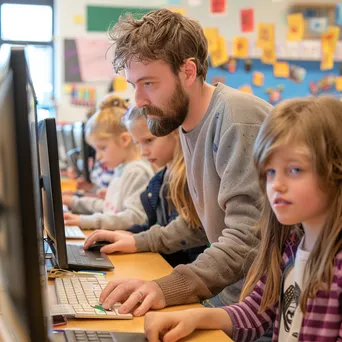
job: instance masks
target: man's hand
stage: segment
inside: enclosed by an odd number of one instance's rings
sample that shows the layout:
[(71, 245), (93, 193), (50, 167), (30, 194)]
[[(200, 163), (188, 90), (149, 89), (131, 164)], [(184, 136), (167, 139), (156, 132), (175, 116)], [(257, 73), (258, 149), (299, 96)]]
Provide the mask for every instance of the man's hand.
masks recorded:
[(146, 281), (138, 279), (125, 279), (121, 280), (116, 280), (110, 281), (102, 292), (99, 300), (104, 309), (108, 309), (118, 302), (123, 303), (119, 309), (119, 313), (124, 314), (131, 312), (135, 316), (141, 316), (151, 309), (160, 309), (165, 307), (165, 300), (163, 292), (156, 282), (152, 281)]
[(78, 215), (70, 213), (64, 213), (64, 222), (66, 226), (79, 226), (79, 228), (81, 223), (80, 220), (80, 215)]
[(137, 251), (135, 240), (132, 233), (120, 231), (97, 230), (86, 239), (84, 245), (84, 250), (88, 249), (91, 245), (97, 241), (108, 241), (113, 243), (104, 246), (99, 250), (104, 253), (109, 254), (116, 252), (129, 253), (136, 253)]

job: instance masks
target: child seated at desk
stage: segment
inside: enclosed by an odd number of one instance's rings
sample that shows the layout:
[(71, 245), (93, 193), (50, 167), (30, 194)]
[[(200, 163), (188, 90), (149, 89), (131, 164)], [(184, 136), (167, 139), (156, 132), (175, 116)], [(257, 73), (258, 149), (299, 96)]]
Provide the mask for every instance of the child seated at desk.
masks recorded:
[(340, 130), (342, 126), (342, 104), (338, 99), (319, 97), (318, 98), (298, 99), (286, 101), (277, 106), (262, 125), (255, 144), (253, 155), (259, 178), (260, 186), (264, 195), (262, 216), (258, 226), (261, 238), (258, 254), (248, 273), (241, 295), (240, 303), (215, 309), (207, 308), (168, 313), (147, 313), (145, 320), (145, 328), (149, 341), (176, 341), (188, 335), (195, 329), (222, 329), (235, 341), (243, 342), (252, 341), (263, 335), (269, 326), (274, 322), (273, 342), (293, 341), (330, 342), (342, 341), (342, 313), (341, 309), (342, 287), (342, 138)]
[(125, 110), (115, 105), (115, 96), (109, 94), (99, 106), (99, 111), (88, 120), (86, 127), (86, 136), (87, 142), (95, 148), (96, 152), (97, 160), (107, 167), (115, 169), (114, 176), (110, 183), (104, 200), (97, 198), (72, 196), (68, 195), (63, 195), (63, 203), (71, 209), (73, 213), (65, 213), (65, 225), (76, 225), (82, 228), (89, 229), (124, 229), (134, 224), (144, 223), (146, 219), (146, 215), (139, 198), (140, 194), (144, 191), (149, 181), (153, 175), (153, 171), (149, 163), (142, 160), (137, 147), (133, 142), (131, 137), (122, 121)]
[[(157, 137), (152, 135), (148, 128), (146, 119), (138, 108), (134, 107), (125, 115), (125, 124), (134, 140), (140, 147), (142, 156), (159, 168), (165, 166), (151, 180), (147, 188), (141, 195), (141, 201), (148, 218), (148, 222), (142, 225), (136, 224), (129, 228), (124, 232), (114, 232), (96, 231), (85, 243), (86, 249), (95, 241), (104, 240), (114, 242), (100, 250), (106, 253), (112, 253), (116, 251), (124, 252), (150, 251), (161, 252), (164, 258), (174, 267), (180, 264), (185, 264), (194, 261), (201, 252), (206, 248), (207, 238), (196, 212), (187, 186), (185, 164), (178, 131), (177, 129), (165, 137)], [(177, 231), (188, 231), (189, 239), (185, 240), (179, 240)], [(128, 236), (127, 231), (135, 234)]]

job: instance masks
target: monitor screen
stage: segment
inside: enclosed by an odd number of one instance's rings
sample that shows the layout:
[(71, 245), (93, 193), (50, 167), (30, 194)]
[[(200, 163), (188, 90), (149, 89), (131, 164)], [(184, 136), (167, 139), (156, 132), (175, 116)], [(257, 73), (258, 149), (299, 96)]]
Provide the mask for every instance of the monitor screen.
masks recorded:
[(40, 167), (40, 172), (43, 186), (42, 193), (44, 223), (44, 227), (47, 233), (49, 244), (55, 256), (59, 268), (68, 269), (68, 264), (66, 246), (65, 231), (62, 200), (59, 164), (57, 136), (55, 118), (49, 118), (39, 122), (38, 127)]
[(71, 124), (67, 124), (63, 125), (63, 139), (65, 147), (66, 153), (75, 148), (76, 146), (73, 133), (73, 125)]
[(37, 174), (37, 151), (32, 148), (34, 144), (33, 136), (35, 129), (32, 130), (36, 117), (34, 91), (30, 83), (24, 49), (19, 47), (10, 49), (4, 45), (0, 51), (0, 182), (0, 289), (2, 317), (3, 325), (0, 333), (5, 336), (5, 340), (16, 341), (48, 341), (50, 323), (44, 300), (46, 296), (46, 276), (44, 270), (44, 256), (42, 252), (42, 229), (40, 217), (39, 174)]

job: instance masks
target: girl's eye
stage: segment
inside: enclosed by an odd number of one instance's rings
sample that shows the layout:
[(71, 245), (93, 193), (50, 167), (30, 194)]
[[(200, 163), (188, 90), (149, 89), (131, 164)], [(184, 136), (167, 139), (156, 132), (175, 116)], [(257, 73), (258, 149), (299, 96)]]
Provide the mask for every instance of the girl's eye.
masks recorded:
[(297, 174), (301, 172), (303, 170), (297, 167), (294, 167), (290, 169), (290, 173), (293, 174)]
[(265, 174), (267, 178), (271, 177), (275, 174), (275, 170), (273, 169), (267, 169), (265, 172)]
[(152, 84), (152, 82), (146, 82), (143, 84), (147, 87), (150, 87)]

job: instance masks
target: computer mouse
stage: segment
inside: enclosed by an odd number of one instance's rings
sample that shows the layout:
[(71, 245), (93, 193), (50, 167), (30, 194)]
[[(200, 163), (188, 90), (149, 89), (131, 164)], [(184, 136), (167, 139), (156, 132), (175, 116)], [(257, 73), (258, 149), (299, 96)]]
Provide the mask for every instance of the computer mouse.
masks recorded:
[(112, 243), (113, 242), (107, 241), (96, 241), (96, 242), (92, 244), (92, 245), (88, 247), (88, 251), (99, 251), (102, 247)]

